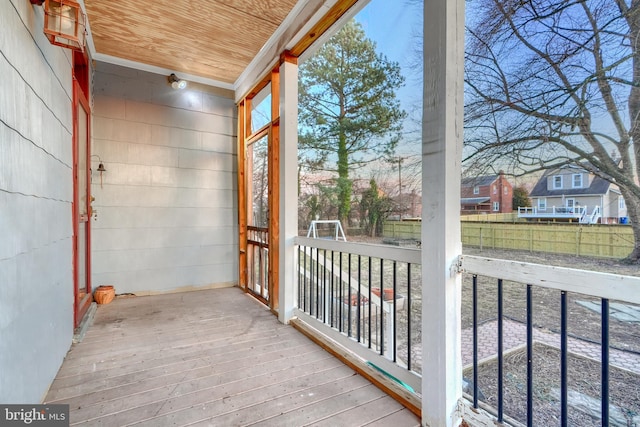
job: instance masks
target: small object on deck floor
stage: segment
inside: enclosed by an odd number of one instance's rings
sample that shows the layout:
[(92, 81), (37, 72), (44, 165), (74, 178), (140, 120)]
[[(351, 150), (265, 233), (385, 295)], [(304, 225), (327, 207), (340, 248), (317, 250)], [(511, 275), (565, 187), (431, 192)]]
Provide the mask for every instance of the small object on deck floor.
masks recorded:
[(409, 385), (405, 383), (396, 377), (369, 361), (366, 361), (367, 364), (383, 374), (396, 382), (405, 388), (409, 391), (413, 393), (415, 393), (414, 389)]
[(94, 293), (94, 300), (99, 304), (107, 304), (111, 302), (115, 297), (115, 288), (111, 285), (104, 285), (97, 288)]

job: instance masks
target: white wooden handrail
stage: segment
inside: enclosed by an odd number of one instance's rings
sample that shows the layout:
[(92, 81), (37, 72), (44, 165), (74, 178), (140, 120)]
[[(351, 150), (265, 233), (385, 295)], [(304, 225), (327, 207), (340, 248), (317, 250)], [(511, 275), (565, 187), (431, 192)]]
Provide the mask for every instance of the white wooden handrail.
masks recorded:
[(459, 264), (462, 272), (497, 278), (547, 288), (580, 293), (587, 295), (632, 303), (640, 305), (640, 277), (606, 273), (584, 270), (497, 259), (466, 255), (462, 255), (459, 259)]

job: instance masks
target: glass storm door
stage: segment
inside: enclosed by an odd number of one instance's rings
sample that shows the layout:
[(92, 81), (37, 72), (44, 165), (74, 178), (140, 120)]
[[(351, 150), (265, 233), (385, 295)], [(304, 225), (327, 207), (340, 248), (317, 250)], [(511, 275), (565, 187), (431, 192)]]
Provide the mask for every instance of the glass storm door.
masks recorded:
[(73, 240), (74, 256), (74, 327), (78, 326), (92, 301), (90, 276), (91, 272), (90, 255), (90, 233), (91, 199), (89, 180), (90, 150), (89, 126), (90, 112), (88, 103), (78, 84), (74, 82), (74, 165), (73, 169), (74, 179), (74, 206), (73, 210), (74, 224), (74, 236)]
[(269, 283), (268, 279), (269, 255), (269, 233), (268, 150), (268, 132), (250, 141), (247, 147), (248, 170), (247, 177), (247, 211), (248, 215), (247, 240), (247, 289), (266, 304), (269, 299)]

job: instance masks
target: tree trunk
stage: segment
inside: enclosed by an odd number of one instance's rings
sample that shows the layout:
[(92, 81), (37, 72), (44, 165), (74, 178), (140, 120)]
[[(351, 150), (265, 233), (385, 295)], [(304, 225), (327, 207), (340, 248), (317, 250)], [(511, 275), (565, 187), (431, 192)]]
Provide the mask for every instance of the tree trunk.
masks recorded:
[(352, 183), (349, 178), (349, 164), (348, 153), (346, 144), (346, 136), (341, 132), (339, 140), (339, 144), (337, 152), (338, 156), (338, 201), (339, 205), (338, 214), (340, 220), (344, 228), (346, 228), (348, 224), (348, 220), (351, 204)]
[[(630, 117), (632, 118), (629, 134), (631, 141), (635, 162), (636, 173), (640, 173), (640, 167), (637, 163), (640, 158), (640, 119), (637, 117), (640, 112), (640, 88), (637, 86), (640, 81), (640, 48), (636, 45), (640, 31), (640, 17), (639, 8), (640, 2), (633, 0), (627, 15), (627, 21), (629, 25), (629, 35), (634, 44), (633, 49), (633, 62), (632, 71), (634, 84), (630, 87), (629, 101), (628, 105)], [(634, 249), (626, 260), (637, 263), (640, 259), (640, 201), (636, 193), (628, 191), (621, 187), (621, 191), (625, 200), (627, 208), (627, 216), (629, 217), (634, 236)], [(632, 161), (627, 152), (621, 153), (623, 161), (623, 168), (629, 171), (632, 169)], [(630, 171), (628, 175), (634, 175)]]
[(632, 228), (634, 237), (634, 248), (626, 259), (631, 262), (636, 263), (640, 263), (640, 203), (634, 194), (626, 194), (630, 192), (620, 188), (626, 204), (627, 210), (627, 215), (630, 221), (630, 224)]

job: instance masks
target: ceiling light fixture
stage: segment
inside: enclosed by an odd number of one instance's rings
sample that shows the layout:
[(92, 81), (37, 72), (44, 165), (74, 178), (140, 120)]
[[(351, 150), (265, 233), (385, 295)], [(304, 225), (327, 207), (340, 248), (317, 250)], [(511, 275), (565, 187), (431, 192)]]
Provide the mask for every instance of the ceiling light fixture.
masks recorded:
[(173, 89), (180, 90), (185, 89), (187, 86), (187, 81), (179, 78), (175, 75), (177, 74), (172, 73), (168, 78), (168, 80), (171, 85)]

